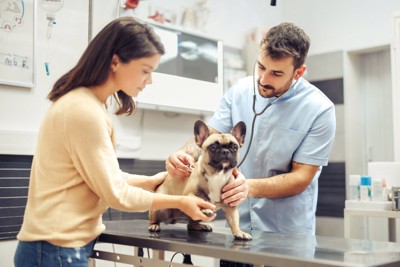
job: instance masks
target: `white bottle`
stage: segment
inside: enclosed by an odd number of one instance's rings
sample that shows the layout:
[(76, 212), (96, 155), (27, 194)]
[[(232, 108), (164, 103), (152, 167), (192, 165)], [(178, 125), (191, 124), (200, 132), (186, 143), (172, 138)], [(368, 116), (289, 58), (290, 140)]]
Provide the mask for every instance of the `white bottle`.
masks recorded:
[(384, 201), (383, 198), (383, 191), (382, 180), (378, 178), (373, 178), (372, 187), (372, 200), (377, 202), (381, 202)]
[(360, 198), (359, 194), (360, 182), (360, 175), (350, 175), (349, 180), (349, 189), (350, 193), (349, 196), (349, 200), (357, 200), (357, 202)]
[(361, 176), (360, 185), (360, 201), (370, 201), (371, 199), (371, 177), (369, 176)]
[(383, 193), (382, 191), (383, 201), (387, 202), (388, 200), (389, 202), (389, 196), (388, 196), (389, 194), (386, 182), (386, 181), (383, 177), (382, 182), (382, 189)]

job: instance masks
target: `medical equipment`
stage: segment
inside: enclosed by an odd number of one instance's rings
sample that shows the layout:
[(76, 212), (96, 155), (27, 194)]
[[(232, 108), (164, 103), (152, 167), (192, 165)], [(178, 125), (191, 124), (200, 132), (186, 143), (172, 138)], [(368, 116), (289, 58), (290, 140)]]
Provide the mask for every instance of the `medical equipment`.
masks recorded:
[(247, 149), (242, 159), (238, 165), (239, 168), (246, 158), (250, 150), (253, 139), (254, 130), (256, 118), (264, 113), (269, 107), (275, 103), (284, 96), (287, 92), (291, 90), (297, 82), (299, 80), (293, 80), (291, 85), (288, 90), (278, 97), (273, 101), (269, 103), (259, 112), (256, 111), (256, 99), (257, 101), (256, 92), (256, 82), (258, 85), (258, 76), (256, 76), (257, 61), (255, 61), (253, 72), (253, 100), (252, 109), (254, 114), (252, 122), (251, 130), (250, 139)]
[(64, 0), (41, 0), (41, 4), (40, 5), (43, 10), (47, 12), (46, 17), (48, 21), (47, 38), (50, 39), (51, 37), (52, 28), (55, 20), (55, 13), (59, 11), (64, 5)]
[[(64, 5), (64, 0), (41, 0), (41, 1), (40, 5), (43, 10), (47, 12), (46, 17), (48, 21), (47, 30), (47, 50), (49, 50), (49, 39), (50, 41), (53, 25), (54, 23), (55, 25), (55, 13), (59, 11)], [(46, 75), (49, 76), (50, 74), (49, 68), (49, 64), (47, 59), (48, 55), (48, 51), (47, 53), (45, 67)]]
[(392, 206), (393, 204), (392, 209), (395, 211), (399, 211), (400, 209), (400, 187), (392, 187)]

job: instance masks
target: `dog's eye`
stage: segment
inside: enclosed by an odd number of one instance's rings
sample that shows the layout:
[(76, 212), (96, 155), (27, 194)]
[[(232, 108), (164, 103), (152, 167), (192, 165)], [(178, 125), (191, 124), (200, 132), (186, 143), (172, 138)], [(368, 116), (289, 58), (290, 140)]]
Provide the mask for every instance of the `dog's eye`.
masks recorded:
[(231, 144), (231, 149), (236, 152), (238, 149), (238, 145), (236, 144)]
[(214, 152), (216, 149), (217, 148), (215, 144), (211, 144), (208, 148), (211, 152)]

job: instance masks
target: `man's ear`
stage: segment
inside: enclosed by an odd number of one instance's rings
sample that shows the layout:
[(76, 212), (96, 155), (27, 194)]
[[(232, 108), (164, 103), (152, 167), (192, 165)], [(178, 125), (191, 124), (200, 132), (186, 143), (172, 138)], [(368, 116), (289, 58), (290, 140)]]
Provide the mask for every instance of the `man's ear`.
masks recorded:
[(295, 74), (294, 79), (297, 80), (304, 75), (305, 72), (307, 68), (306, 69), (306, 65), (302, 64), (304, 65), (301, 66), (295, 70)]

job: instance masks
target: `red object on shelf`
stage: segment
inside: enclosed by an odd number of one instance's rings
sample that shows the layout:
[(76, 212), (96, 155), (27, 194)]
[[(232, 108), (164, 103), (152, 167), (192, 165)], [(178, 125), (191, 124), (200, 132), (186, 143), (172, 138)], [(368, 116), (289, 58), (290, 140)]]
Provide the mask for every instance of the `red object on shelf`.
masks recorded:
[(134, 9), (138, 6), (139, 2), (139, 0), (126, 0), (125, 5), (125, 9)]
[(149, 18), (154, 20), (155, 21), (159, 23), (165, 23), (166, 21), (166, 19), (165, 19), (163, 14), (162, 14), (157, 11), (156, 12), (154, 15), (150, 16), (149, 17)]

